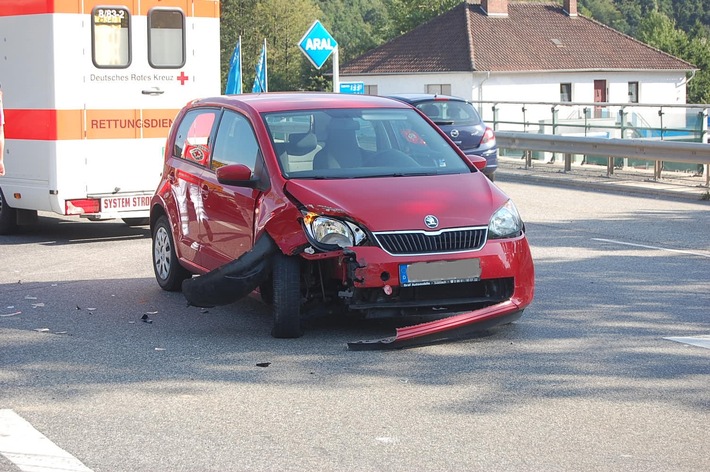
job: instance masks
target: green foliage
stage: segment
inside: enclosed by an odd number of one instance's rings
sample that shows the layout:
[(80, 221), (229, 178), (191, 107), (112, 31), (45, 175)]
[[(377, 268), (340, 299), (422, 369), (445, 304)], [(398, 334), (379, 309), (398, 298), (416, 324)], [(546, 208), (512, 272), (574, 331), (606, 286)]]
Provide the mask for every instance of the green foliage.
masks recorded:
[(312, 23), (323, 16), (314, 0), (222, 0), (222, 29), (221, 33), (222, 51), (222, 83), (225, 84), (229, 66), (229, 59), (240, 35), (242, 36), (242, 56), (243, 90), (250, 93), (256, 73), (255, 68), (265, 38), (267, 43), (268, 87), (269, 91), (299, 90), (303, 88), (301, 69), (308, 61), (298, 47), (298, 43)]

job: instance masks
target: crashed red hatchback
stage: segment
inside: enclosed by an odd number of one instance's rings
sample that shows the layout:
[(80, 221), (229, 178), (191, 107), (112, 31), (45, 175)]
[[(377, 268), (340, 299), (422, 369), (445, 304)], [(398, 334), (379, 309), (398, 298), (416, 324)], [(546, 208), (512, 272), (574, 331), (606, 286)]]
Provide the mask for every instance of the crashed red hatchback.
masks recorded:
[(273, 309), (273, 337), (286, 338), (302, 336), (302, 318), (312, 313), (327, 311), (335, 316), (410, 317), (414, 326), (397, 329), (395, 336), (381, 340), (349, 342), (350, 349), (396, 348), (460, 336), (464, 332), (516, 320), (534, 299), (534, 268), (522, 220), (510, 199), (480, 171), (486, 160), (466, 156), (424, 115), (405, 103), (381, 97), (318, 93), (271, 93), (213, 97), (192, 101), (179, 112), (168, 137), (162, 179), (152, 200), (151, 220), (153, 264), (158, 283), (164, 290), (181, 290), (190, 304), (203, 307), (228, 304), (257, 291)]

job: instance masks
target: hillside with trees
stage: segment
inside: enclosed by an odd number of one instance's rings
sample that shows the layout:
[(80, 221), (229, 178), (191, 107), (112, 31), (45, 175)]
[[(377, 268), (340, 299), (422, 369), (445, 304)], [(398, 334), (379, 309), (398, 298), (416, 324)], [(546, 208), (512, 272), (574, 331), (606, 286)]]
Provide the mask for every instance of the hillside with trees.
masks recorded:
[[(402, 34), (459, 4), (460, 0), (222, 0), (221, 49), (223, 84), (228, 71), (229, 59), (240, 35), (242, 39), (243, 90), (250, 92), (255, 73), (254, 68), (264, 39), (266, 39), (269, 58), (269, 90), (321, 90), (329, 88), (328, 70), (330, 61), (320, 70), (316, 70), (299, 50), (297, 43), (315, 19), (319, 19), (340, 44), (340, 61), (343, 63), (393, 38)], [(694, 64), (699, 70), (688, 85), (687, 103), (710, 103), (710, 0), (579, 0), (578, 7), (579, 13), (661, 50)]]

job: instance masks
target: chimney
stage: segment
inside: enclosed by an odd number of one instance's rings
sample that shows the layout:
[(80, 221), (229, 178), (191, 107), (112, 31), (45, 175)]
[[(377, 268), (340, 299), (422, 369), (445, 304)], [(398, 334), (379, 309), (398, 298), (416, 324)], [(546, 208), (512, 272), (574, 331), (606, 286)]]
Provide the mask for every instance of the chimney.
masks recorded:
[(577, 12), (577, 0), (563, 0), (563, 10), (571, 17), (576, 17), (578, 13)]
[[(481, 0), (481, 6), (487, 16), (491, 16), (508, 17), (508, 0)], [(575, 0), (575, 13), (576, 11), (576, 0)], [(567, 2), (571, 0), (565, 0)]]

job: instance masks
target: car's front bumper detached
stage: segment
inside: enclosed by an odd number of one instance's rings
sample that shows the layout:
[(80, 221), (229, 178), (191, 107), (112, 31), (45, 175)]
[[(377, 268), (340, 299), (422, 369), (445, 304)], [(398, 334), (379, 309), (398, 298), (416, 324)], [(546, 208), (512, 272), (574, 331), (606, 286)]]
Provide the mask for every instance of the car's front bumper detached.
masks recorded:
[(347, 343), (349, 349), (355, 351), (398, 349), (462, 338), (474, 332), (479, 332), (487, 327), (512, 322), (521, 317), (524, 309), (511, 299), (504, 302), (472, 311), (454, 315), (446, 318), (406, 327), (396, 329), (396, 336), (375, 340), (362, 340)]

